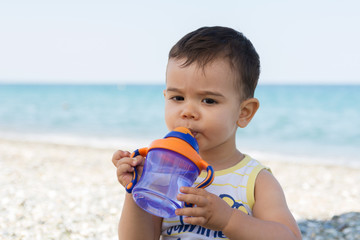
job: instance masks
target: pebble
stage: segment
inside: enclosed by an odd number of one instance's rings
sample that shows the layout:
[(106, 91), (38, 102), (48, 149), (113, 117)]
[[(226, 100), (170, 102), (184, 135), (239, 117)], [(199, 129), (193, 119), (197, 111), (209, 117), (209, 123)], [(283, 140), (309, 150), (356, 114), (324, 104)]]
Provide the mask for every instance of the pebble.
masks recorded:
[(70, 240), (82, 239), (117, 240), (117, 228), (125, 193), (121, 186), (116, 179), (116, 173), (111, 161), (113, 151), (78, 147), (22, 143), (0, 142), (0, 240)]
[(302, 234), (304, 240), (308, 240), (312, 239), (317, 240), (360, 240), (360, 212), (350, 212), (339, 215), (334, 216), (329, 220), (309, 220), (299, 221), (298, 224)]
[[(117, 227), (123, 203), (125, 192), (116, 179), (116, 172), (111, 162), (113, 149), (98, 149), (73, 146), (0, 140), (0, 240), (7, 240), (75, 240), (79, 239), (100, 240), (117, 240)], [(321, 191), (315, 188), (319, 185), (308, 182), (301, 185), (304, 180), (313, 178), (301, 174), (310, 171), (313, 167), (299, 173), (297, 178), (288, 175), (290, 168), (281, 163), (278, 168), (272, 164), (272, 168), (285, 187), (292, 210), (297, 219), (306, 219), (298, 222), (304, 240), (308, 239), (323, 240), (341, 239), (352, 240), (360, 240), (360, 210), (358, 198), (360, 191), (358, 187), (350, 187), (345, 195), (349, 197), (341, 206), (325, 199), (318, 200), (324, 205), (320, 208), (311, 204), (316, 195), (302, 196), (307, 193), (316, 193)], [(336, 186), (329, 177), (329, 182), (322, 182), (322, 187), (327, 190), (326, 197), (329, 190), (338, 190), (330, 196), (339, 196), (345, 184), (341, 182)], [(348, 169), (343, 169), (344, 174), (337, 168), (335, 172), (351, 182), (360, 182), (359, 171), (355, 170), (350, 174)], [(352, 209), (348, 211), (343, 206), (348, 206)], [(332, 170), (325, 167), (322, 172)], [(333, 213), (336, 209), (339, 213)], [(310, 203), (305, 200), (310, 199)]]

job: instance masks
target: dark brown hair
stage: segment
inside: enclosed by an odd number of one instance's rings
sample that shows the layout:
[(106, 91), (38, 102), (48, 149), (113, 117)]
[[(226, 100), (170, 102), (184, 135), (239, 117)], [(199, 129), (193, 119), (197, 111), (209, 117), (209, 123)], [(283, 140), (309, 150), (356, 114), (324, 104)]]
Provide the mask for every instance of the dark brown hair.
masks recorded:
[(252, 44), (243, 34), (231, 28), (216, 26), (214, 27), (203, 27), (187, 34), (173, 46), (169, 53), (169, 58), (180, 59), (186, 59), (182, 66), (184, 67), (188, 66), (194, 62), (203, 68), (209, 63), (219, 58), (227, 58), (232, 69), (237, 75), (235, 85), (240, 92), (241, 99), (245, 99), (253, 97), (260, 73), (260, 63), (259, 56)]

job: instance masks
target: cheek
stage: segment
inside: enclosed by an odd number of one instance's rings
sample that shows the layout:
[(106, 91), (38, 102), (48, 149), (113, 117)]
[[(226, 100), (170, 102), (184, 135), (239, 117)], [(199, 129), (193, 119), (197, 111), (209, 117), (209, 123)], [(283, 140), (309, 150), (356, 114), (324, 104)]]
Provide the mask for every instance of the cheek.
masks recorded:
[(234, 111), (220, 111), (217, 115), (212, 118), (213, 126), (217, 126), (217, 131), (221, 132), (219, 134), (222, 132), (224, 133), (222, 134), (226, 134), (226, 132), (235, 130), (233, 129), (235, 128), (236, 130), (237, 124), (237, 113)]
[(169, 129), (173, 129), (173, 125), (172, 127), (174, 120), (174, 108), (170, 108), (172, 107), (168, 105), (170, 104), (165, 104), (165, 112), (164, 110), (165, 116), (165, 122), (168, 128)]

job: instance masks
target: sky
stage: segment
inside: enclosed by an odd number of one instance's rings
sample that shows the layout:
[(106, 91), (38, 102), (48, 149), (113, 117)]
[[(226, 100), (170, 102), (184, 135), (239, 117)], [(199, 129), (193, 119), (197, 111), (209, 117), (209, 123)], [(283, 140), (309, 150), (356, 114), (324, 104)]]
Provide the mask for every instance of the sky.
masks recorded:
[(252, 1), (230, 0), (226, 1), (200, 0), (154, 0), (150, 1), (97, 0), (63, 0), (59, 1), (43, 0), (1, 0), (0, 5), (0, 83), (164, 83), (168, 51), (182, 36), (202, 26), (227, 26), (244, 33), (252, 42), (260, 56), (261, 68), (260, 84), (360, 84), (360, 1), (310, 0), (296, 1), (274, 0)]

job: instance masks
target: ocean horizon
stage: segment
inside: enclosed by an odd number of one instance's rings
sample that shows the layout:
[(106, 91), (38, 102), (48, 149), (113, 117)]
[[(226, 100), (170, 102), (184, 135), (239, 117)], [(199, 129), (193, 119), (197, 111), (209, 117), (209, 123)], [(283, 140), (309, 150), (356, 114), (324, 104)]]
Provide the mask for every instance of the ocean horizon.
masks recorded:
[[(147, 146), (152, 140), (163, 137), (167, 132), (164, 120), (164, 101), (163, 94), (164, 84), (153, 84), (149, 85), (141, 84), (132, 85), (98, 84), (0, 84), (0, 138), (5, 139), (58, 143), (106, 148), (124, 147), (133, 150), (138, 147)], [(320, 163), (328, 163), (360, 166), (360, 158), (357, 153), (360, 145), (360, 85), (288, 85), (275, 84), (271, 85), (259, 85), (254, 96), (260, 100), (260, 107), (251, 123), (244, 129), (239, 129), (237, 135), (237, 146), (241, 151), (265, 158), (269, 157), (289, 161)]]

